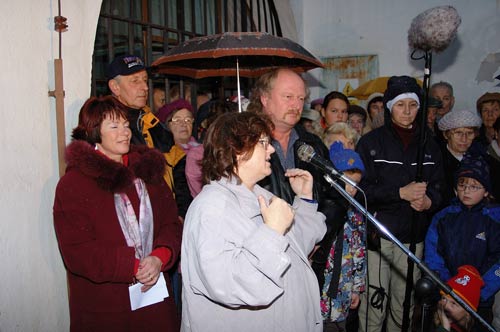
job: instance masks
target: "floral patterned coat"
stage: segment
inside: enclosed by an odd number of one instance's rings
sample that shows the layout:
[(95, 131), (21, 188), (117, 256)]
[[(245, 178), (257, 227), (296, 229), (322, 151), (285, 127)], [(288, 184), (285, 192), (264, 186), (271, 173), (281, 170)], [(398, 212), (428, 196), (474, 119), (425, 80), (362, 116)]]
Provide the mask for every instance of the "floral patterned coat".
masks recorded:
[(365, 278), (366, 274), (365, 253), (365, 230), (366, 226), (363, 216), (352, 208), (349, 208), (346, 215), (347, 220), (344, 226), (343, 238), (341, 270), (339, 278), (338, 289), (336, 297), (332, 298), (328, 296), (329, 287), (333, 277), (334, 260), (336, 240), (332, 244), (324, 272), (325, 280), (321, 290), (321, 298), (320, 302), (323, 319), (330, 321), (342, 321), (346, 319), (348, 314), (351, 303), (351, 297), (352, 293), (362, 293), (365, 289)]

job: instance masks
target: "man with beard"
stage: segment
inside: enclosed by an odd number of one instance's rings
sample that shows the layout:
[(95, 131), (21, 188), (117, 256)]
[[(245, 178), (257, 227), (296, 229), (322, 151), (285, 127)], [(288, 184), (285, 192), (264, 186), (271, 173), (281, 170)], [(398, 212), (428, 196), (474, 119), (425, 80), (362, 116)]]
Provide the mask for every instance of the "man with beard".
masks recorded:
[(314, 177), (313, 194), (314, 200), (319, 203), (319, 211), (326, 215), (327, 233), (314, 254), (310, 255), (312, 265), (321, 286), (324, 280), (324, 271), (330, 248), (335, 237), (343, 227), (343, 217), (346, 213), (347, 204), (325, 180), (322, 173), (310, 164), (300, 160), (297, 154), (298, 147), (303, 142), (313, 147), (318, 155), (322, 156), (325, 160), (329, 160), (329, 152), (319, 137), (306, 131), (299, 123), (305, 101), (308, 96), (308, 90), (302, 77), (290, 69), (276, 69), (261, 76), (257, 81), (253, 90), (251, 103), (246, 110), (262, 114), (270, 119), (274, 126), (271, 143), (275, 150), (270, 159), (272, 174), (260, 181), (259, 185), (291, 204), (294, 197), (294, 193), (284, 174), (287, 169), (298, 168), (308, 170)]
[(132, 133), (131, 144), (145, 145), (160, 150), (165, 156), (167, 163), (164, 179), (172, 190), (179, 210), (179, 216), (183, 218), (192, 199), (189, 192), (185, 175), (185, 154), (180, 147), (176, 146), (172, 135), (161, 123), (146, 104), (148, 99), (148, 74), (143, 61), (140, 57), (133, 55), (123, 55), (115, 58), (107, 67), (108, 86), (113, 96), (127, 108), (127, 115)]

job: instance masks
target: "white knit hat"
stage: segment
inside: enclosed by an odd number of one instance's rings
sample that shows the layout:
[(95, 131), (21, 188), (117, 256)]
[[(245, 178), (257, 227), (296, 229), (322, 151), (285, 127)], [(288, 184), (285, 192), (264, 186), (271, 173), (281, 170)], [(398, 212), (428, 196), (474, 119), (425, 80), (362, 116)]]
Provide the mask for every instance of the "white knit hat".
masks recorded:
[(452, 110), (443, 116), (438, 123), (438, 126), (441, 131), (452, 130), (450, 129), (469, 127), (475, 127), (479, 128), (483, 122), (477, 113), (469, 110)]

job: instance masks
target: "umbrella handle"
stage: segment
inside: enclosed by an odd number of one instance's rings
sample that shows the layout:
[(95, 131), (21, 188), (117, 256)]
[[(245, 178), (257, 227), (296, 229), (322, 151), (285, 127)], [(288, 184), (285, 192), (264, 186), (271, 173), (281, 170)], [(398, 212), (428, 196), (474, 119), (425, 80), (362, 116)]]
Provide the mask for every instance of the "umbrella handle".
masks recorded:
[(236, 62), (237, 76), (237, 89), (238, 107), (239, 113), (243, 112), (242, 111), (241, 102), (240, 83), (239, 68), (239, 63), (238, 58), (236, 58)]

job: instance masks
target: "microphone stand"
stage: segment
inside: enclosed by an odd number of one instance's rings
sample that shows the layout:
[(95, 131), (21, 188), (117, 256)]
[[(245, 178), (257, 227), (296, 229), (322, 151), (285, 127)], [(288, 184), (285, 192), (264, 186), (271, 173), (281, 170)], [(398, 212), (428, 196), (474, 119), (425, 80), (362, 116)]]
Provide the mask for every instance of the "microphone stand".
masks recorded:
[(382, 234), (401, 249), (409, 258), (413, 262), (427, 275), (429, 276), (444, 293), (449, 295), (469, 313), (491, 332), (497, 332), (463, 300), (455, 293), (451, 287), (442, 281), (440, 279), (429, 267), (405, 246), (383, 225), (371, 214), (356, 200), (347, 193), (344, 188), (340, 185), (328, 174), (323, 174), (326, 181), (331, 184), (334, 189), (338, 192), (353, 206), (371, 222), (378, 230)]
[[(427, 128), (427, 110), (429, 91), (432, 62), (432, 52), (427, 50), (426, 50), (421, 58), (414, 58), (415, 50), (412, 54), (412, 59), (424, 59), (425, 61), (423, 84), (423, 92), (421, 109), (420, 114), (421, 118), (420, 124), (420, 133), (418, 137), (418, 146), (417, 153), (416, 174), (415, 181), (420, 183), (423, 179), (423, 163)], [(406, 279), (405, 298), (403, 304), (403, 318), (401, 332), (407, 332), (410, 327), (410, 318), (411, 298), (414, 282), (413, 278), (414, 268), (414, 263), (408, 258)], [(410, 226), (411, 233), (409, 250), (414, 254), (416, 250), (416, 241), (415, 236), (417, 232), (417, 225), (416, 220), (418, 212), (414, 211)]]

